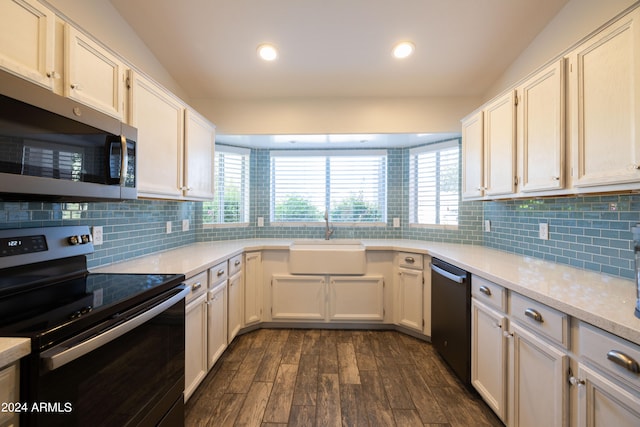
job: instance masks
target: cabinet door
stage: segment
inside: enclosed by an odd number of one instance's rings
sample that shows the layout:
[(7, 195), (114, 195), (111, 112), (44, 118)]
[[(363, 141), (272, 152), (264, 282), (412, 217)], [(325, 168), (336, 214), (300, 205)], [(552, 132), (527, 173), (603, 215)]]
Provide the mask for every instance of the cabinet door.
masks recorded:
[(415, 330), (422, 331), (423, 325), (423, 274), (422, 270), (399, 269), (398, 304), (398, 319), (397, 323)]
[(272, 277), (272, 310), (271, 317), (275, 320), (291, 320), (295, 319), (304, 320), (325, 320), (326, 292), (326, 282), (324, 276), (311, 276), (277, 275)]
[(245, 287), (244, 324), (248, 325), (262, 321), (262, 283), (261, 252), (252, 252), (245, 254)]
[(472, 310), (471, 325), (472, 329), (471, 360), (471, 383), (499, 418), (506, 422), (507, 362), (507, 351), (506, 340), (503, 334), (506, 326), (506, 320), (505, 315), (489, 308), (473, 298), (471, 306)]
[(607, 427), (611, 426), (622, 427), (636, 427), (640, 425), (640, 398), (638, 393), (631, 393), (595, 371), (579, 363), (578, 376), (582, 382), (578, 389), (578, 427)]
[(232, 342), (235, 337), (243, 326), (243, 284), (243, 276), (242, 272), (238, 272), (229, 279), (228, 294), (228, 343)]
[(126, 72), (124, 63), (100, 45), (69, 24), (65, 24), (65, 49), (64, 92), (66, 96), (119, 119), (124, 121), (125, 85)]
[(479, 111), (462, 121), (462, 150), (463, 172), (462, 199), (468, 199), (481, 198), (484, 194), (484, 146), (483, 142), (484, 136), (483, 115), (483, 111)]
[(130, 123), (138, 129), (138, 139), (137, 143), (138, 191), (139, 195), (147, 197), (157, 197), (178, 199), (182, 197), (182, 189), (184, 118), (184, 105), (158, 85), (140, 75), (132, 73)]
[(378, 276), (367, 276), (347, 277), (331, 276), (329, 284), (329, 292), (330, 320), (362, 320), (379, 321), (384, 320), (384, 281), (382, 277)]
[(585, 187), (636, 182), (640, 181), (640, 126), (640, 34), (640, 10), (636, 10), (618, 21), (577, 48), (569, 56), (570, 91), (572, 171), (573, 187)]
[(54, 23), (55, 16), (51, 11), (35, 0), (3, 0), (0, 4), (0, 67), (46, 88), (53, 89), (54, 51), (55, 28)]
[(188, 304), (185, 309), (185, 392), (184, 390), (185, 402), (189, 398), (206, 375), (208, 371), (207, 360), (207, 306), (206, 301), (207, 295), (205, 293)]
[(484, 110), (484, 159), (486, 196), (508, 195), (515, 193), (516, 167), (516, 137), (515, 130), (516, 122), (515, 91), (510, 91), (487, 105)]
[(215, 129), (213, 125), (197, 113), (190, 109), (186, 109), (185, 114), (185, 140), (184, 151), (185, 161), (184, 196), (189, 199), (209, 200), (213, 199), (213, 173), (215, 137)]
[(211, 369), (220, 356), (227, 347), (227, 287), (226, 282), (209, 291), (207, 316), (208, 318), (208, 338), (207, 342), (208, 350), (208, 364), (207, 368)]
[(565, 160), (564, 151), (565, 147), (564, 140), (564, 60), (560, 60), (545, 69), (524, 83), (517, 89), (518, 103), (517, 108), (518, 114), (517, 133), (519, 164), (519, 173), (520, 191), (529, 192), (560, 189), (564, 187), (564, 164)]
[(512, 362), (513, 370), (509, 375), (511, 383), (513, 407), (513, 416), (509, 415), (509, 426), (538, 426), (559, 427), (568, 425), (568, 390), (567, 383), (568, 355), (520, 327), (512, 323), (510, 327), (512, 334)]

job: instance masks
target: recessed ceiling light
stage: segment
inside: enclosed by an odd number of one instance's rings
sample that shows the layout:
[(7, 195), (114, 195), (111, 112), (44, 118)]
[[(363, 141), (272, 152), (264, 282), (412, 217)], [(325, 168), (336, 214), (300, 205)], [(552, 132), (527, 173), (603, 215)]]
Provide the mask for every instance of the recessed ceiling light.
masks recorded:
[(278, 53), (276, 47), (270, 44), (264, 44), (258, 45), (257, 51), (260, 58), (266, 61), (272, 61), (276, 59), (278, 55)]
[(415, 46), (412, 42), (406, 41), (398, 43), (394, 46), (393, 51), (393, 57), (400, 59), (405, 58), (409, 56), (415, 51)]

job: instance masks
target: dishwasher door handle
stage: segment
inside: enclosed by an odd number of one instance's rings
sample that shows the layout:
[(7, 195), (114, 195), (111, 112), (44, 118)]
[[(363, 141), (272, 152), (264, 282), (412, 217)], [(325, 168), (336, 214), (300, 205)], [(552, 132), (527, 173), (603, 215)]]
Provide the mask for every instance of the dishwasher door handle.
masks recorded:
[(464, 283), (466, 279), (466, 276), (462, 276), (452, 273), (441, 268), (431, 263), (430, 264), (431, 270), (457, 283)]

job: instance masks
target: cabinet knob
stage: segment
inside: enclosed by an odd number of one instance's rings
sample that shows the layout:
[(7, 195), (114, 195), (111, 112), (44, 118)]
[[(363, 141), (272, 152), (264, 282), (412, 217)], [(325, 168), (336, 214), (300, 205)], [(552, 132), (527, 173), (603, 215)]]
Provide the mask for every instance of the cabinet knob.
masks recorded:
[(83, 89), (81, 87), (79, 84), (72, 84), (70, 85), (71, 89), (78, 90), (78, 91)]
[(503, 334), (504, 337), (508, 339), (513, 338), (513, 333), (507, 332), (509, 331), (504, 331)]
[(553, 176), (552, 179), (556, 181), (559, 181), (560, 179), (560, 177), (558, 176)]
[(219, 277), (223, 275), (224, 274), (224, 270), (222, 269), (221, 269), (217, 271), (217, 276)]
[(415, 258), (411, 257), (405, 257), (404, 261), (410, 264), (416, 263), (415, 262)]
[(573, 376), (570, 376), (569, 379), (570, 384), (576, 386), (580, 387), (585, 385), (586, 384), (584, 380), (578, 378)]
[(241, 262), (238, 260), (236, 260), (234, 264), (234, 266), (236, 266), (240, 265)]
[(192, 285), (192, 291), (195, 291), (201, 288), (202, 284), (201, 282), (197, 282)]

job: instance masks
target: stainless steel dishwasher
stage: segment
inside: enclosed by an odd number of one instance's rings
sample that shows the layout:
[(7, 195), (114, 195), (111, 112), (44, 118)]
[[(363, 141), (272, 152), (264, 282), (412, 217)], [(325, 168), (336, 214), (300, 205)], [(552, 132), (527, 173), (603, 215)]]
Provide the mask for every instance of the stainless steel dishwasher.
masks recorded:
[(471, 302), (471, 274), (464, 270), (436, 258), (432, 258), (431, 265), (432, 311), (432, 343), (434, 347), (463, 383), (468, 387), (470, 386), (471, 344), (470, 306)]

